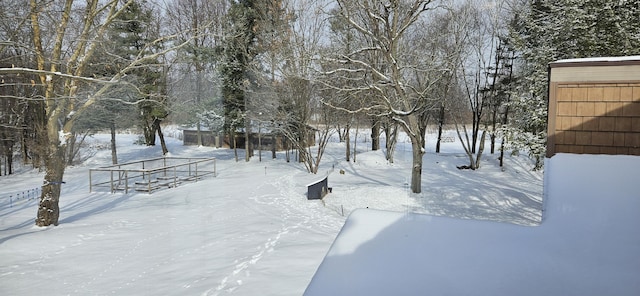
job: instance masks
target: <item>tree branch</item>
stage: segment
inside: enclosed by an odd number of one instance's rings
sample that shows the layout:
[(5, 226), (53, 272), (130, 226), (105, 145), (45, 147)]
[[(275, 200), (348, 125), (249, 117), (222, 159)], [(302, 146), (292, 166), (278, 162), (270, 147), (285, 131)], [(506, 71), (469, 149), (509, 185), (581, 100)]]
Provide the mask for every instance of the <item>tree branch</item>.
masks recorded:
[(97, 78), (78, 76), (55, 71), (41, 70), (28, 68), (16, 67), (11, 68), (0, 68), (0, 74), (28, 74), (45, 75), (46, 79), (51, 79), (51, 77), (55, 76), (70, 79), (89, 82), (96, 83), (105, 84), (116, 83), (115, 81), (99, 79)]

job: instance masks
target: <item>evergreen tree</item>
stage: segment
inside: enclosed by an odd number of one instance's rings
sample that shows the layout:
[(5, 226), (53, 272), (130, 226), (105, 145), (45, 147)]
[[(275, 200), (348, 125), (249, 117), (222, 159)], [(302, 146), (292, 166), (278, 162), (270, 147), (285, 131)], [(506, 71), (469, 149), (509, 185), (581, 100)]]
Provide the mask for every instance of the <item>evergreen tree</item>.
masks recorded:
[(507, 42), (519, 53), (519, 66), (515, 70), (519, 82), (513, 92), (510, 108), (513, 116), (505, 132), (511, 149), (528, 151), (536, 160), (536, 168), (541, 168), (545, 150), (548, 88), (547, 81), (547, 68), (549, 63), (559, 59), (630, 55), (640, 53), (640, 28), (637, 24), (640, 19), (640, 0), (607, 1), (603, 0), (530, 0), (521, 3), (520, 8), (514, 11), (510, 26), (510, 35)]
[[(124, 66), (129, 64), (139, 56), (141, 52), (152, 53), (159, 50), (156, 41), (158, 33), (154, 25), (153, 11), (147, 7), (147, 0), (137, 0), (127, 7), (112, 24), (109, 34), (109, 42), (113, 47), (109, 50), (116, 58), (113, 66), (115, 71), (121, 70)], [(156, 133), (161, 134), (159, 123), (167, 117), (168, 113), (165, 103), (163, 74), (163, 69), (158, 60), (149, 60), (133, 71), (127, 78), (130, 83), (136, 86), (136, 94), (132, 94), (133, 100), (138, 102), (139, 124), (143, 132), (145, 144), (151, 146), (156, 144)]]
[[(238, 128), (245, 126), (245, 133), (249, 132), (248, 120), (246, 120), (247, 92), (248, 87), (251, 83), (250, 65), (258, 53), (256, 43), (257, 21), (257, 8), (255, 0), (242, 0), (233, 3), (227, 13), (227, 26), (225, 38), (222, 45), (219, 49), (223, 63), (220, 68), (222, 79), (222, 93), (224, 109), (224, 129), (229, 137), (230, 145), (234, 148), (237, 161), (237, 154), (235, 138)], [(246, 161), (250, 155), (247, 148), (246, 155)], [(248, 146), (248, 142), (246, 138), (244, 143)]]

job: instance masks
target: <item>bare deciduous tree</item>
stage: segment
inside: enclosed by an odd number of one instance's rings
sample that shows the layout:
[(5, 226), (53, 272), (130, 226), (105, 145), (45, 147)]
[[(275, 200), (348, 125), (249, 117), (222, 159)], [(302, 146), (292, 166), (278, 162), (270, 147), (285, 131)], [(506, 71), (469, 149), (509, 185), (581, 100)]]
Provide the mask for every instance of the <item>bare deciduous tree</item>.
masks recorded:
[[(497, 83), (500, 60), (496, 50), (499, 46), (499, 25), (500, 1), (486, 6), (478, 5), (471, 0), (461, 5), (455, 12), (457, 22), (465, 25), (459, 26), (460, 30), (454, 33), (464, 37), (462, 43), (466, 50), (458, 69), (461, 92), (467, 101), (466, 108), (469, 112), (462, 112), (454, 116), (456, 130), (459, 139), (469, 159), (469, 165), (460, 166), (457, 168), (468, 168), (474, 170), (480, 167), (483, 152), (487, 133), (495, 133), (489, 129), (489, 124), (486, 120), (486, 109), (491, 107), (497, 96)], [(468, 120), (464, 114), (471, 114), (471, 128), (467, 128)]]
[[(370, 0), (360, 1), (338, 0), (338, 14), (357, 34), (357, 38), (361, 41), (357, 47), (348, 52), (344, 52), (333, 57), (334, 62), (346, 66), (324, 73), (329, 77), (346, 77), (346, 73), (361, 73), (363, 79), (355, 86), (346, 88), (337, 86), (330, 81), (326, 82), (327, 86), (334, 87), (336, 91), (349, 93), (354, 97), (372, 92), (377, 94), (370, 96), (367, 105), (352, 111), (385, 116), (401, 127), (411, 140), (413, 155), (411, 178), (411, 188), (413, 193), (420, 193), (424, 147), (424, 136), (426, 125), (422, 114), (431, 104), (427, 97), (427, 89), (422, 87), (431, 83), (417, 85), (412, 76), (411, 69), (420, 69), (419, 65), (413, 64), (404, 57), (408, 50), (403, 40), (408, 32), (425, 12), (433, 8), (432, 1), (428, 0), (379, 2)], [(370, 56), (380, 57), (380, 62), (376, 63)]]
[[(116, 73), (108, 77), (96, 77), (87, 71), (90, 62), (111, 23), (132, 4), (135, 0), (121, 1), (115, 0), (107, 1), (91, 0), (79, 4), (71, 0), (53, 4), (35, 0), (30, 0), (28, 20), (32, 31), (30, 44), (25, 44), (35, 57), (35, 65), (18, 65), (8, 68), (0, 68), (0, 75), (35, 75), (38, 79), (34, 81), (43, 91), (45, 125), (44, 134), (44, 153), (45, 175), (35, 225), (40, 226), (58, 225), (59, 219), (59, 207), (60, 191), (63, 181), (67, 156), (67, 144), (78, 116), (99, 100), (104, 98), (109, 89), (121, 85), (123, 77), (134, 69), (143, 66), (147, 61), (156, 59), (174, 47), (152, 53), (143, 49), (133, 61), (123, 67)], [(79, 13), (79, 27), (70, 28), (71, 17), (74, 12)], [(167, 41), (170, 36), (163, 36), (144, 47)], [(97, 85), (97, 90), (90, 92), (84, 92), (86, 85)], [(46, 22), (55, 21), (54, 29), (49, 32)]]
[(197, 144), (202, 146), (202, 125), (208, 127), (210, 131), (217, 134), (220, 130), (212, 129), (211, 120), (220, 119), (222, 113), (222, 106), (220, 98), (220, 79), (218, 73), (218, 64), (214, 50), (221, 42), (223, 34), (222, 23), (223, 17), (227, 10), (228, 3), (224, 1), (190, 0), (174, 0), (168, 4), (166, 11), (167, 16), (166, 21), (168, 25), (166, 30), (177, 33), (179, 40), (191, 40), (191, 44), (188, 44), (175, 54), (168, 62), (170, 80), (168, 84), (170, 103), (181, 108), (172, 108), (172, 118), (180, 123), (191, 125), (195, 124), (197, 133)]

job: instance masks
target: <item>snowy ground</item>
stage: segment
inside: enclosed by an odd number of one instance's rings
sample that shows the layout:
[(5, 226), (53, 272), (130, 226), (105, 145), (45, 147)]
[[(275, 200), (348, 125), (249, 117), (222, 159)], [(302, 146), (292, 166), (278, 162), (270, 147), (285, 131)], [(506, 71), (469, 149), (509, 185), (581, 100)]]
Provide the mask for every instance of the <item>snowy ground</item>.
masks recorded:
[(633, 296), (640, 295), (640, 238), (638, 234), (640, 201), (637, 170), (640, 163), (640, 156), (582, 155), (559, 154), (546, 161), (546, 177), (545, 214), (542, 224), (534, 227), (487, 221), (475, 221), (425, 215), (365, 209), (354, 211), (349, 217), (305, 292), (305, 296), (320, 295), (479, 295), (574, 295), (578, 296), (623, 295)]
[[(541, 219), (542, 197), (542, 173), (530, 171), (531, 163), (522, 157), (508, 157), (504, 171), (497, 167), (496, 155), (486, 155), (483, 168), (477, 171), (460, 171), (454, 166), (467, 164), (458, 143), (446, 143), (440, 156), (429, 150), (425, 157), (422, 195), (408, 194), (408, 183), (410, 172), (410, 145), (404, 141), (399, 145), (395, 163), (387, 164), (381, 151), (367, 151), (369, 143), (358, 143), (357, 162), (344, 162), (344, 144), (331, 142), (318, 175), (309, 175), (300, 164), (285, 162), (281, 153), (276, 160), (270, 159), (270, 152), (263, 152), (263, 161), (234, 162), (232, 150), (183, 146), (180, 141), (168, 138), (171, 156), (217, 157), (218, 176), (152, 193), (129, 193), (89, 192), (88, 169), (111, 164), (107, 135), (97, 135), (89, 141), (85, 163), (67, 169), (60, 205), (61, 209), (60, 226), (39, 228), (33, 226), (37, 205), (36, 199), (9, 200), (9, 196), (38, 187), (42, 180), (42, 173), (26, 170), (14, 175), (0, 178), (0, 295), (38, 295), (44, 291), (56, 295), (301, 295), (310, 281), (350, 212), (358, 208), (364, 208), (423, 213), (467, 219), (479, 219), (526, 225), (537, 225)], [(123, 162), (161, 156), (160, 147), (133, 146), (136, 136), (118, 135), (119, 161)], [(328, 173), (333, 192), (322, 201), (306, 201), (306, 185)], [(361, 141), (368, 136), (360, 133)]]

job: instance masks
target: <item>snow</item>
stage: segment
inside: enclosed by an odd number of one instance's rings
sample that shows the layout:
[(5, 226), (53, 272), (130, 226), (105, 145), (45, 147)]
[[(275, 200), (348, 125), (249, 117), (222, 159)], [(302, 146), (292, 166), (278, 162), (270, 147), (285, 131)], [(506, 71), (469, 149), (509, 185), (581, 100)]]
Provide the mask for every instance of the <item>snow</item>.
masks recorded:
[(586, 58), (566, 59), (560, 60), (550, 63), (553, 64), (576, 63), (602, 62), (613, 62), (636, 61), (640, 61), (640, 55), (635, 55), (637, 56), (630, 56), (608, 57), (598, 57)]
[(640, 204), (637, 170), (640, 160), (638, 156), (594, 156), (559, 154), (547, 160), (547, 193), (545, 203), (545, 218), (539, 226), (525, 226), (485, 221), (473, 221), (416, 214), (363, 209), (355, 211), (349, 217), (306, 291), (305, 295), (600, 295), (640, 295), (640, 238), (637, 234)]
[[(550, 197), (572, 190), (572, 199), (550, 199), (545, 205), (548, 210), (541, 226), (543, 175), (539, 172), (530, 172), (531, 162), (523, 157), (507, 157), (504, 170), (497, 166), (496, 156), (485, 155), (480, 171), (459, 170), (454, 167), (468, 162), (459, 143), (443, 143), (442, 154), (435, 154), (429, 146), (424, 157), (423, 194), (410, 194), (408, 184), (411, 172), (411, 144), (401, 137), (394, 164), (386, 162), (383, 151), (368, 151), (370, 143), (358, 143), (357, 162), (344, 162), (344, 143), (330, 143), (317, 176), (308, 174), (302, 165), (294, 161), (287, 163), (281, 153), (275, 161), (264, 155), (260, 163), (256, 157), (246, 163), (240, 149), (239, 163), (234, 160), (233, 151), (208, 147), (182, 146), (180, 140), (166, 139), (172, 156), (217, 157), (217, 176), (151, 193), (129, 193), (89, 192), (88, 170), (111, 164), (108, 135), (95, 135), (82, 150), (84, 163), (66, 169), (60, 204), (60, 226), (43, 228), (33, 227), (37, 206), (36, 197), (16, 198), (20, 193), (38, 189), (44, 174), (21, 166), (15, 175), (0, 177), (0, 295), (37, 295), (45, 291), (53, 295), (302, 295), (309, 284), (309, 293), (332, 292), (317, 278), (310, 284), (316, 270), (330, 270), (327, 257), (347, 261), (360, 258), (371, 266), (364, 274), (373, 277), (381, 271), (395, 272), (393, 279), (404, 279), (400, 283), (413, 283), (412, 279), (432, 279), (438, 295), (450, 293), (445, 289), (483, 287), (478, 272), (495, 275), (494, 282), (506, 283), (523, 294), (542, 277), (530, 269), (530, 282), (518, 282), (520, 274), (510, 271), (515, 265), (506, 264), (517, 259), (520, 266), (551, 264), (558, 273), (571, 270), (577, 274), (569, 279), (586, 281), (603, 277), (597, 270), (583, 270), (600, 263), (602, 272), (619, 271), (608, 275), (624, 289), (629, 277), (638, 278), (638, 259), (630, 257), (618, 262), (605, 256), (571, 267), (571, 253), (588, 254), (595, 250), (605, 254), (619, 254), (618, 260), (631, 251), (637, 253), (638, 240), (631, 228), (638, 220), (620, 225), (638, 206), (629, 202), (638, 188), (631, 167), (638, 167), (638, 157), (555, 156), (549, 165), (551, 170), (546, 177), (563, 183), (551, 183), (545, 190)], [(161, 148), (135, 145), (137, 136), (121, 134), (117, 137), (119, 162), (125, 162), (162, 156)], [(333, 191), (322, 200), (307, 201), (305, 185), (328, 174)], [(577, 186), (581, 175), (600, 173), (608, 179)], [(584, 196), (599, 206), (598, 212), (590, 212), (575, 201)], [(375, 251), (373, 241), (387, 246), (385, 256), (371, 258), (365, 255)], [(545, 259), (521, 255), (552, 245)], [(572, 217), (593, 217), (575, 230), (576, 222), (557, 228)], [(417, 249), (428, 242), (437, 243), (442, 255)], [(396, 285), (387, 286), (396, 296), (412, 287)], [(417, 263), (424, 263), (435, 273), (422, 275)], [(566, 282), (566, 286), (593, 287), (589, 282)], [(456, 265), (476, 267), (454, 275)], [(617, 240), (595, 245), (596, 239), (609, 236)], [(466, 253), (453, 261), (444, 260), (462, 249)], [(412, 232), (389, 232), (389, 226), (402, 230), (405, 224)], [(359, 238), (341, 239), (349, 232), (362, 234)], [(476, 246), (461, 244), (474, 239), (484, 243)], [(584, 244), (576, 250), (569, 248), (573, 241)], [(363, 142), (371, 136), (362, 131), (358, 135)], [(619, 229), (606, 229), (599, 225), (618, 225)], [(562, 209), (566, 216), (555, 215), (553, 209)], [(380, 218), (368, 224), (361, 223), (374, 216)], [(606, 184), (615, 184), (615, 189), (606, 191)], [(414, 265), (401, 266), (409, 258)], [(357, 283), (357, 272), (349, 275)], [(607, 196), (606, 202), (593, 196)], [(427, 236), (414, 234), (430, 230)], [(427, 143), (435, 143), (431, 133)], [(331, 284), (340, 287), (343, 282), (336, 281)], [(608, 216), (613, 209), (620, 215)], [(465, 233), (465, 238), (451, 234)], [(353, 271), (362, 266), (350, 265)]]
[(71, 136), (71, 133), (65, 132), (63, 130), (59, 130), (58, 132), (59, 142), (61, 145), (67, 141), (65, 140)]

